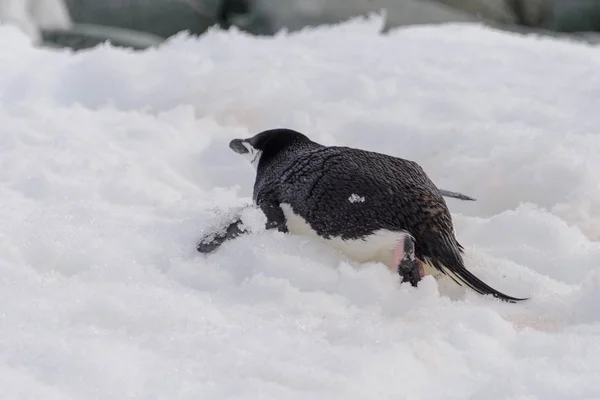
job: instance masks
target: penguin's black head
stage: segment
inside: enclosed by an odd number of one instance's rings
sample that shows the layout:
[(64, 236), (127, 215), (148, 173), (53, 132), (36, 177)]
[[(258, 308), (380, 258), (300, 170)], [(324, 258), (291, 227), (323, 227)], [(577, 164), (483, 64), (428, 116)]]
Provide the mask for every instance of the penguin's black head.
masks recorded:
[(261, 132), (252, 137), (244, 139), (233, 139), (228, 146), (235, 152), (247, 158), (256, 169), (260, 160), (272, 157), (284, 150), (296, 145), (304, 143), (311, 143), (310, 139), (304, 135), (296, 131), (289, 129), (269, 129)]

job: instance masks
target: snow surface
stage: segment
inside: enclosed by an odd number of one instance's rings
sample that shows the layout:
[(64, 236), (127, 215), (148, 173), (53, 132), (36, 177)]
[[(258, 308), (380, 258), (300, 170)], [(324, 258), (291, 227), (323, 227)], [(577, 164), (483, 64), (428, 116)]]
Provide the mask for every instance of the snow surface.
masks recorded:
[[(378, 36), (382, 20), (375, 18), (269, 38), (214, 32), (198, 39), (180, 35), (159, 48), (138, 53), (103, 46), (78, 53), (37, 48), (15, 27), (0, 28), (0, 399), (483, 399), (600, 399), (600, 113), (600, 51), (590, 46), (503, 33), (476, 26), (413, 27)], [(477, 197), (476, 203), (448, 199), (471, 271), (494, 286), (514, 296), (532, 296), (527, 304), (504, 304), (426, 276), (418, 289), (399, 284), (398, 277), (379, 264), (359, 264), (308, 239), (265, 231), (230, 242), (208, 257), (195, 252), (196, 241), (217, 215), (215, 209), (240, 206), (250, 200), (254, 169), (227, 147), (229, 140), (276, 126), (293, 127), (326, 144), (343, 144), (417, 160), (440, 187)], [(261, 216), (249, 213), (258, 227)]]
[(363, 202), (365, 201), (365, 197), (353, 193), (348, 199), (349, 202), (354, 203), (359, 202)]
[(71, 21), (68, 8), (63, 0), (0, 0), (0, 23), (13, 25), (19, 28), (23, 33), (27, 34), (31, 41), (38, 44), (41, 40), (41, 29), (68, 29), (71, 25)]

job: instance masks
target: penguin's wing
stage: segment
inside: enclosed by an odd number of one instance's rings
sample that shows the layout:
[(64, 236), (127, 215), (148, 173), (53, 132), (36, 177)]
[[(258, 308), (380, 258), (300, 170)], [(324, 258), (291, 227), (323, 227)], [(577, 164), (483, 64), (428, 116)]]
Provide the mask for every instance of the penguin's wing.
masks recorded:
[[(197, 251), (203, 253), (210, 253), (214, 251), (226, 242), (234, 239), (242, 235), (250, 233), (244, 226), (241, 215), (242, 210), (251, 206), (250, 205), (228, 212), (225, 216), (220, 219), (219, 223), (214, 226), (205, 233), (198, 242), (196, 246)], [(282, 232), (287, 232), (286, 220), (280, 205), (271, 197), (268, 196), (261, 199), (258, 204), (259, 207), (267, 217), (266, 229), (277, 229)]]
[(243, 224), (240, 217), (236, 217), (223, 229), (212, 231), (204, 235), (198, 242), (196, 247), (198, 252), (205, 253), (209, 253), (214, 251), (218, 248), (225, 242), (233, 239), (248, 232), (243, 228)]
[(476, 201), (476, 199), (468, 196), (461, 193), (445, 190), (443, 189), (439, 189), (440, 194), (445, 197), (454, 198), (467, 201)]
[(247, 232), (243, 225), (242, 219), (241, 219), (243, 211), (252, 205), (248, 204), (240, 207), (236, 207), (226, 210), (218, 210), (214, 219), (204, 228), (204, 232), (201, 237), (196, 246), (197, 251), (203, 253), (209, 253), (214, 251), (227, 241), (231, 240)]

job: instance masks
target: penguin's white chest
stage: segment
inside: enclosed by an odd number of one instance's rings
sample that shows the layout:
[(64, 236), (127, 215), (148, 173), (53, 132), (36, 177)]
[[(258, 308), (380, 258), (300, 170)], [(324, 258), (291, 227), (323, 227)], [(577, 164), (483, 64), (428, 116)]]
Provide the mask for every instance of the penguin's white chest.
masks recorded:
[(393, 255), (394, 250), (404, 238), (405, 234), (401, 232), (394, 232), (386, 230), (379, 230), (363, 239), (349, 240), (344, 240), (338, 237), (334, 237), (327, 239), (320, 236), (316, 233), (304, 218), (296, 214), (288, 204), (280, 204), (286, 219), (288, 231), (293, 234), (315, 238), (336, 249), (350, 258), (362, 263), (367, 262), (380, 262), (384, 264), (394, 271), (397, 267), (392, 265)]

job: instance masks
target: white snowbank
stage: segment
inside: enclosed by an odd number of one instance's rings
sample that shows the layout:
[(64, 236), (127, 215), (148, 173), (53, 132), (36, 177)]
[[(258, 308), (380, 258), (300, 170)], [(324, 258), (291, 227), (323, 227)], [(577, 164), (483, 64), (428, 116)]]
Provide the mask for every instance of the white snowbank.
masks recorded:
[(0, 0), (0, 23), (15, 26), (28, 36), (31, 41), (37, 44), (41, 39), (41, 29), (48, 28), (59, 28), (66, 29), (71, 26), (71, 21), (68, 8), (63, 0)]
[[(158, 48), (139, 53), (104, 46), (78, 53), (36, 49), (13, 27), (0, 30), (0, 399), (219, 399), (223, 398), (310, 399), (591, 399), (600, 397), (600, 147), (598, 101), (600, 94), (600, 51), (588, 46), (505, 34), (474, 26), (416, 27), (378, 37), (379, 19), (305, 31), (289, 37), (261, 38), (213, 32), (198, 40), (180, 36)], [(477, 202), (448, 201), (472, 271), (505, 293), (533, 298), (519, 305), (500, 303), (427, 276), (417, 290), (402, 284), (382, 265), (356, 263), (307, 239), (266, 232), (233, 241), (206, 258), (194, 252), (196, 240), (214, 216), (214, 207), (233, 207), (249, 201), (254, 173), (250, 165), (227, 148), (228, 140), (275, 126), (293, 127), (326, 144), (344, 144), (418, 160), (439, 186), (477, 197)]]

